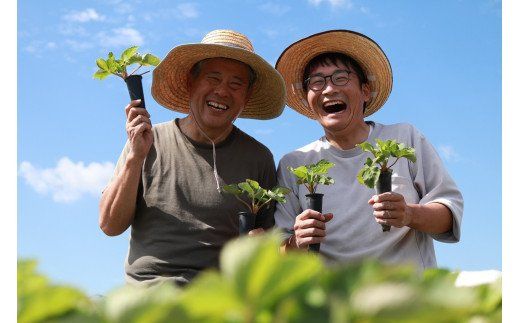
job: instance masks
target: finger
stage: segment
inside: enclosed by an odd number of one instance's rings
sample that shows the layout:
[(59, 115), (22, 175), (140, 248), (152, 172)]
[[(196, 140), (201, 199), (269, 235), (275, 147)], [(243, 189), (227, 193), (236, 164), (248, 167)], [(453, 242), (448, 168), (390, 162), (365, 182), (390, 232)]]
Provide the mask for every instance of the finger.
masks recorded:
[(129, 127), (134, 127), (142, 123), (147, 123), (151, 125), (151, 120), (147, 117), (143, 115), (139, 115), (136, 117), (131, 121), (128, 124)]
[(306, 247), (311, 244), (322, 243), (325, 238), (323, 237), (308, 237), (298, 238), (297, 236), (296, 241), (296, 243), (298, 247), (299, 248)]
[(150, 125), (147, 123), (142, 123), (137, 126), (132, 128), (131, 133), (133, 138), (134, 137), (141, 134), (142, 134), (146, 131), (151, 131), (151, 125)]
[(386, 210), (382, 210), (384, 211), (374, 211), (373, 214), (376, 218), (381, 219), (396, 219), (396, 214), (391, 212), (392, 211)]
[(323, 214), (325, 218), (324, 222), (328, 222), (333, 218), (333, 214), (331, 213), (326, 213), (328, 214)]
[(401, 194), (394, 192), (387, 192), (380, 194), (373, 197), (373, 199), (375, 203), (379, 202), (388, 201), (399, 201), (404, 199), (404, 198)]
[(310, 209), (306, 209), (306, 210), (299, 214), (296, 218), (296, 220), (300, 220), (311, 219), (311, 218), (323, 221), (325, 220), (325, 218), (321, 213)]
[(150, 118), (150, 114), (149, 113), (146, 109), (142, 108), (135, 107), (131, 107), (128, 109), (127, 118), (127, 122), (129, 122), (139, 115), (143, 115), (149, 118)]
[(374, 210), (396, 210), (397, 208), (396, 203), (387, 201), (382, 202), (374, 203), (372, 206)]
[(321, 221), (314, 219), (305, 219), (307, 220), (298, 221), (295, 223), (294, 230), (302, 229), (313, 228), (325, 229), (325, 223)]
[(326, 235), (326, 231), (321, 229), (315, 228), (309, 228), (305, 229), (302, 229), (295, 231), (295, 235), (298, 237), (302, 238), (307, 237), (323, 237)]
[(264, 233), (264, 229), (262, 228), (257, 228), (255, 229), (254, 229), (248, 232), (249, 237), (250, 236), (254, 236), (259, 235), (263, 233)]
[(130, 101), (130, 102), (125, 108), (125, 112), (128, 116), (128, 111), (133, 107), (140, 107), (141, 101), (139, 98), (138, 100), (136, 100)]

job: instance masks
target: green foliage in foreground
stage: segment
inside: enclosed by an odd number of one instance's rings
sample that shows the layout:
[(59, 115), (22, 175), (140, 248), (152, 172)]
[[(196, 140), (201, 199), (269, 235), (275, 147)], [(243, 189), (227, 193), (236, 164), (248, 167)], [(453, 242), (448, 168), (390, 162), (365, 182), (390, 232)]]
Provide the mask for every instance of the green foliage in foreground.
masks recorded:
[[(378, 180), (381, 172), (390, 171), (391, 173), (391, 167), (401, 158), (405, 158), (412, 162), (416, 162), (415, 149), (404, 145), (403, 143), (399, 143), (395, 140), (389, 140), (383, 141), (379, 139), (375, 139), (376, 143), (375, 147), (367, 141), (356, 145), (364, 151), (372, 153), (374, 159), (368, 157), (364, 165), (358, 173), (357, 178), (360, 183), (374, 189), (375, 184)], [(394, 162), (388, 166), (388, 164), (391, 157), (395, 158)]]
[(83, 293), (75, 288), (51, 284), (45, 277), (37, 272), (35, 261), (20, 260), (18, 264), (18, 322), (222, 322), (500, 322), (502, 306), (501, 280), (492, 284), (473, 287), (455, 288), (454, 283), (457, 274), (440, 269), (428, 270), (419, 275), (413, 267), (397, 266), (385, 266), (375, 262), (367, 262), (354, 265), (325, 268), (318, 255), (298, 252), (282, 255), (279, 251), (280, 238), (274, 233), (258, 237), (243, 237), (226, 245), (221, 255), (221, 272), (212, 270), (202, 273), (183, 291), (167, 283), (146, 289), (127, 286), (115, 290), (97, 300), (90, 299)]

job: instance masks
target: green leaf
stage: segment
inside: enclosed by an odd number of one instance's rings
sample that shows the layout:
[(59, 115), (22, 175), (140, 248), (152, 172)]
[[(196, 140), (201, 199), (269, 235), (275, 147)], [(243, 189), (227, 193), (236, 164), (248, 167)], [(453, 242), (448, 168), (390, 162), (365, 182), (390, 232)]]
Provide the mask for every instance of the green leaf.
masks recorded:
[(131, 65), (137, 63), (142, 64), (143, 57), (138, 52), (131, 57), (129, 58), (128, 63), (127, 65)]
[(238, 184), (238, 187), (251, 198), (254, 196), (254, 191), (250, 184), (246, 182), (243, 182)]
[(239, 196), (244, 193), (243, 192), (238, 186), (237, 184), (231, 184), (223, 186), (223, 190), (228, 193), (232, 194), (236, 196)]
[(308, 188), (310, 193), (314, 193), (315, 189), (318, 184), (330, 185), (334, 183), (332, 178), (325, 176), (329, 169), (335, 164), (323, 159), (314, 164), (304, 165), (296, 168), (288, 167), (288, 170), (292, 172), (297, 178), (297, 184), (308, 184)]
[(149, 54), (145, 54), (142, 60), (142, 64), (145, 66), (157, 66), (160, 62), (161, 61), (158, 57), (148, 53)]
[(132, 46), (123, 51), (120, 57), (120, 60), (124, 62), (128, 62), (131, 57), (137, 52), (138, 48), (138, 46)]
[(110, 75), (111, 75), (111, 73), (107, 71), (102, 70), (98, 70), (93, 74), (93, 78), (102, 80), (103, 79)]
[(104, 71), (108, 72), (109, 70), (107, 63), (104, 59), (100, 58), (96, 60), (96, 63), (99, 68)]

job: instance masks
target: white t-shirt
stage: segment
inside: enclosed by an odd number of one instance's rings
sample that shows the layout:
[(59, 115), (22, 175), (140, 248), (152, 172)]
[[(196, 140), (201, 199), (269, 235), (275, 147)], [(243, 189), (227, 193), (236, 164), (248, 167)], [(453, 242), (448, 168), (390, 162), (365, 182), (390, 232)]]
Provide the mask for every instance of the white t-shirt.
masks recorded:
[(435, 149), (416, 128), (408, 124), (383, 125), (378, 123), (368, 122), (374, 127), (366, 140), (374, 144), (376, 137), (383, 140), (394, 139), (415, 149), (417, 161), (412, 163), (402, 157), (393, 167), (392, 190), (403, 195), (408, 204), (425, 204), (436, 202), (447, 206), (453, 214), (453, 228), (448, 232), (436, 235), (424, 233), (407, 227), (399, 228), (393, 227), (387, 232), (382, 232), (381, 226), (375, 221), (372, 207), (367, 201), (375, 194), (375, 190), (360, 184), (356, 177), (367, 158), (372, 155), (357, 148), (342, 150), (332, 146), (324, 137), (284, 156), (280, 161), (278, 168), (278, 184), (292, 189), (285, 204), (278, 203), (275, 213), (276, 226), (283, 228), (287, 238), (292, 233), (295, 217), (307, 208), (306, 195), (309, 191), (302, 185), (297, 185), (295, 176), (286, 168), (315, 163), (321, 159), (327, 159), (336, 165), (329, 170), (329, 174), (336, 182), (329, 186), (318, 186), (317, 193), (324, 193), (323, 206), (323, 213), (332, 213), (334, 218), (326, 224), (326, 237), (321, 246), (320, 253), (328, 263), (340, 262), (345, 263), (356, 262), (369, 258), (388, 263), (414, 263), (421, 269), (437, 266), (432, 238), (444, 242), (458, 242), (460, 238), (460, 231), (463, 209), (463, 201), (461, 193), (448, 173)]

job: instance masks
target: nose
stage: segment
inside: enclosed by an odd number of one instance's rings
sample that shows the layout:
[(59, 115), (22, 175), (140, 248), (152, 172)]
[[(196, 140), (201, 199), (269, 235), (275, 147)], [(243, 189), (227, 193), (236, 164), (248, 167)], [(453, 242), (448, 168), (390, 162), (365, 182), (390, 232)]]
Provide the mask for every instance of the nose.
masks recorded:
[(326, 78), (325, 76), (325, 85), (322, 91), (322, 94), (332, 93), (336, 93), (337, 91), (337, 86), (332, 83), (332, 79), (331, 76), (327, 76)]
[(221, 83), (215, 86), (214, 93), (221, 97), (225, 97), (229, 96), (229, 90), (225, 82), (221, 82)]

